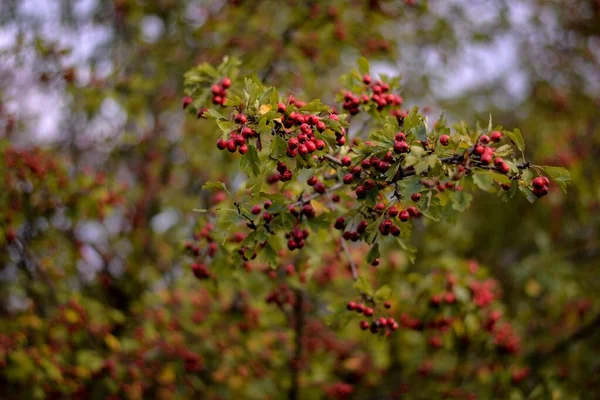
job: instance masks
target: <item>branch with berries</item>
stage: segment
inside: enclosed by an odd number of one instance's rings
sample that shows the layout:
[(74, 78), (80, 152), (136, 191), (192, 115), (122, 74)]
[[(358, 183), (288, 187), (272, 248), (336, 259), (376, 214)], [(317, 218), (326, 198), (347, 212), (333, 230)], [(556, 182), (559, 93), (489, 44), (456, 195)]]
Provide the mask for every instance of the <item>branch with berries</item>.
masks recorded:
[[(253, 78), (237, 79), (239, 62), (226, 58), (217, 68), (205, 64), (190, 70), (185, 77), (186, 93), (182, 106), (189, 112), (214, 123), (216, 148), (239, 158), (239, 168), (247, 177), (245, 188), (234, 195), (227, 190), (228, 182), (207, 182), (203, 189), (218, 189), (228, 193), (235, 208), (220, 207), (206, 212), (216, 217), (219, 232), (225, 232), (217, 251), (200, 262), (206, 266), (216, 263), (234, 266), (258, 258), (275, 269), (293, 252), (309, 247), (311, 233), (329, 232), (322, 240), (339, 240), (333, 232), (340, 231), (343, 246), (347, 250), (345, 241), (367, 243), (370, 247), (365, 263), (375, 264), (384, 248), (400, 247), (413, 262), (416, 250), (410, 243), (413, 221), (422, 217), (432, 221), (447, 220), (467, 209), (476, 189), (495, 193), (506, 202), (519, 192), (532, 202), (548, 194), (551, 180), (564, 191), (570, 178), (568, 171), (557, 167), (534, 165), (525, 158), (525, 142), (519, 130), (505, 130), (489, 121), (487, 128), (468, 129), (462, 124), (449, 125), (443, 114), (431, 126), (416, 106), (408, 110), (403, 109), (404, 100), (399, 94), (401, 87), (398, 79), (382, 76), (377, 80), (370, 76), (367, 60), (359, 59), (359, 69), (342, 78), (346, 88), (335, 97), (345, 112), (316, 100), (304, 102), (292, 95), (284, 96)], [(368, 127), (351, 136), (349, 131), (357, 114), (369, 119)], [(353, 279), (360, 280), (359, 268), (351, 262)], [(236, 240), (227, 237), (232, 230), (237, 230)], [(207, 278), (214, 276), (207, 271), (200, 275)]]

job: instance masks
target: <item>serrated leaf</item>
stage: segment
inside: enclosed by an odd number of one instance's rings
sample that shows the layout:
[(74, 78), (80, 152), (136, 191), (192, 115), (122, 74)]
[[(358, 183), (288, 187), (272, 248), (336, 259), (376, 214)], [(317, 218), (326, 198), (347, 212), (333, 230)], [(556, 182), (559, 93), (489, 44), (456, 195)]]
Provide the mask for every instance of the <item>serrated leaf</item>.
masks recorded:
[(392, 291), (391, 287), (387, 284), (382, 286), (375, 292), (374, 297), (376, 302), (383, 302), (389, 299), (391, 295)]
[(476, 171), (473, 176), (473, 181), (481, 190), (488, 191), (493, 188), (494, 181), (491, 175), (488, 171)]
[(511, 146), (507, 144), (506, 144), (499, 147), (495, 150), (494, 155), (497, 157), (504, 157), (509, 156), (513, 154), (513, 150)]
[(534, 203), (535, 202), (537, 198), (529, 188), (521, 185), (518, 186), (519, 189), (524, 195), (530, 203)]
[(570, 182), (571, 178), (570, 173), (567, 169), (561, 167), (545, 166), (540, 166), (541, 169), (547, 174), (549, 178), (553, 181), (560, 187), (562, 191), (566, 193), (566, 185)]
[(208, 181), (202, 186), (202, 190), (218, 189), (223, 190), (229, 194), (231, 195), (229, 191), (227, 189), (225, 183), (218, 181), (214, 182), (212, 181)]
[(452, 203), (452, 209), (462, 212), (466, 210), (470, 204), (472, 197), (470, 194), (462, 191), (454, 191), (450, 196)]
[(521, 152), (522, 153), (524, 152), (525, 148), (525, 143), (521, 133), (519, 129), (515, 129), (515, 130), (511, 132), (511, 131), (506, 132), (513, 142)]
[(271, 245), (270, 243), (267, 243), (263, 249), (262, 248), (261, 254), (262, 258), (273, 268), (277, 267), (278, 263), (278, 257), (277, 253)]
[(252, 176), (258, 176), (260, 173), (260, 161), (256, 147), (249, 144), (247, 153), (243, 155), (240, 161), (240, 166), (244, 169), (248, 170)]
[(211, 117), (218, 120), (226, 120), (226, 118), (220, 113), (213, 108), (209, 108), (208, 111), (206, 111), (204, 115)]
[(309, 112), (317, 112), (330, 111), (331, 107), (327, 105), (322, 103), (320, 99), (315, 99), (300, 108), (300, 111)]
[(427, 140), (426, 127), (424, 122), (420, 122), (416, 127), (412, 128), (408, 131), (408, 133), (413, 135), (417, 140), (424, 142)]
[(414, 166), (417, 175), (419, 175), (424, 172), (431, 168), (433, 168), (439, 160), (439, 159), (436, 155), (432, 154), (424, 158)]

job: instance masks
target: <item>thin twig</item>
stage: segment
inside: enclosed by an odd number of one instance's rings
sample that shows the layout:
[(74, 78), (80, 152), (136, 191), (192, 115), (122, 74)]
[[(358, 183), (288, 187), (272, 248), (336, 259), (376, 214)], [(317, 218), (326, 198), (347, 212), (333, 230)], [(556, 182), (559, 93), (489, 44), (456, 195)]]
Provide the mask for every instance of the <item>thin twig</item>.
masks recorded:
[(358, 280), (359, 276), (357, 270), (356, 264), (354, 262), (350, 253), (347, 245), (344, 239), (341, 239), (341, 245), (344, 251), (348, 258), (350, 264), (352, 275), (354, 280)]

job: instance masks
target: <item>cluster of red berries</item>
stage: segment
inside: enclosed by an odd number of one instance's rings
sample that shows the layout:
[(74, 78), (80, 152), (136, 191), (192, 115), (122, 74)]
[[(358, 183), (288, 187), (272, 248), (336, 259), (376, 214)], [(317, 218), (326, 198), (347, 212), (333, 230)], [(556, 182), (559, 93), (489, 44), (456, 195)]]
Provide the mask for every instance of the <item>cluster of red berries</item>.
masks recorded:
[(267, 224), (271, 222), (273, 218), (273, 214), (272, 214), (268, 211), (267, 211), (272, 205), (272, 201), (270, 200), (266, 200), (263, 204), (262, 208), (261, 207), (260, 205), (256, 205), (251, 209), (251, 213), (254, 215), (259, 215), (262, 211), (263, 207), (265, 211), (263, 212), (262, 217), (266, 225)]
[(498, 143), (503, 137), (502, 133), (498, 131), (492, 131), (489, 136), (487, 135), (481, 135), (477, 143), (472, 150), (472, 154), (479, 157), (479, 160), (482, 165), (488, 165), (493, 162), (494, 165), (499, 172), (503, 174), (510, 172), (510, 166), (500, 157), (494, 158), (494, 148), (488, 146), (491, 142)]
[(307, 179), (307, 184), (312, 187), (314, 188), (315, 192), (321, 194), (325, 193), (326, 189), (326, 187), (324, 183), (319, 181), (317, 177), (314, 175)]
[(370, 95), (366, 93), (359, 96), (349, 91), (344, 92), (344, 99), (343, 108), (347, 110), (350, 115), (355, 115), (360, 112), (359, 108), (360, 104), (367, 104), (370, 102), (374, 103), (379, 111), (383, 110), (387, 105), (400, 106), (404, 103), (402, 97), (398, 95), (389, 93), (389, 85), (380, 81), (374, 82), (373, 81), (370, 75), (364, 75), (362, 79), (364, 84), (370, 92)]
[(299, 226), (295, 226), (290, 233), (286, 233), (285, 238), (288, 239), (287, 244), (288, 249), (292, 251), (298, 249), (302, 249), (305, 244), (305, 239), (308, 238), (309, 234), (308, 230), (304, 229), (301, 230)]
[[(198, 257), (202, 258), (207, 257), (214, 257), (218, 250), (218, 246), (212, 237), (211, 233), (214, 227), (212, 224), (208, 223), (198, 232), (194, 233), (194, 239), (198, 242), (196, 243), (189, 241), (185, 243), (185, 250), (190, 253), (194, 257)], [(198, 279), (209, 279), (212, 275), (207, 265), (201, 262), (194, 262), (191, 266), (192, 271)], [(206, 246), (201, 249), (200, 245), (202, 240), (206, 240)]]
[(248, 121), (248, 119), (246, 115), (242, 113), (237, 113), (234, 118), (234, 122), (242, 126), (238, 129), (230, 133), (228, 141), (220, 137), (217, 141), (217, 148), (221, 150), (227, 149), (229, 152), (233, 153), (237, 151), (241, 154), (246, 154), (248, 150), (247, 141), (249, 138), (258, 138), (258, 133), (246, 125)]
[(453, 304), (456, 302), (456, 298), (455, 294), (451, 291), (444, 292), (446, 293), (432, 295), (430, 299), (430, 305), (434, 307), (440, 306), (443, 303), (449, 304)]
[[(323, 150), (326, 145), (325, 141), (315, 136), (315, 131), (320, 133), (324, 132), (327, 128), (324, 122), (316, 115), (307, 115), (293, 111), (286, 116), (283, 122), (285, 128), (290, 129), (290, 133), (295, 136), (290, 137), (287, 142), (286, 154), (292, 158), (298, 155), (304, 156), (313, 153), (318, 150)], [(278, 111), (285, 115), (286, 105), (280, 102), (278, 106)], [(295, 125), (297, 129), (291, 130)]]
[(406, 136), (403, 132), (399, 132), (395, 135), (394, 140), (394, 144), (393, 146), (394, 152), (398, 154), (407, 153), (410, 151), (410, 147), (408, 143), (406, 141)]
[(231, 80), (225, 76), (219, 84), (215, 84), (211, 87), (212, 99), (213, 104), (218, 105), (224, 105), (226, 100), (227, 90), (231, 85)]
[(276, 288), (272, 291), (266, 296), (265, 300), (267, 304), (275, 304), (280, 307), (286, 304), (294, 305), (296, 300), (294, 293), (286, 284), (282, 284)]
[(211, 277), (211, 273), (207, 265), (202, 263), (193, 263), (191, 266), (192, 271), (196, 278), (203, 280)]
[[(387, 333), (395, 331), (399, 328), (399, 324), (391, 317), (387, 318), (383, 317), (379, 317), (378, 319), (374, 319), (371, 323), (365, 320), (361, 321), (359, 325), (362, 330), (369, 330), (370, 328), (371, 333), (376, 334), (387, 329)], [(346, 308), (349, 311), (354, 311), (367, 317), (373, 317), (375, 310), (371, 307), (367, 306), (362, 303), (358, 303), (351, 301), (347, 303)], [(383, 306), (387, 309), (391, 308), (391, 303), (386, 301)]]
[[(343, 238), (346, 240), (350, 240), (354, 242), (359, 241), (360, 237), (366, 230), (368, 223), (366, 220), (362, 220), (357, 226), (355, 231), (348, 230), (343, 232)], [(338, 230), (345, 230), (346, 224), (345, 218), (342, 216), (337, 218), (334, 224), (334, 228)]]
[(279, 181), (284, 182), (290, 181), (293, 176), (293, 171), (289, 170), (286, 164), (280, 161), (279, 161), (276, 168), (277, 169), (277, 173), (270, 175), (267, 179), (268, 184), (274, 184)]
[(541, 176), (537, 177), (532, 180), (533, 192), (536, 197), (540, 198), (545, 196), (548, 192), (548, 186), (550, 182), (548, 178), (546, 177)]

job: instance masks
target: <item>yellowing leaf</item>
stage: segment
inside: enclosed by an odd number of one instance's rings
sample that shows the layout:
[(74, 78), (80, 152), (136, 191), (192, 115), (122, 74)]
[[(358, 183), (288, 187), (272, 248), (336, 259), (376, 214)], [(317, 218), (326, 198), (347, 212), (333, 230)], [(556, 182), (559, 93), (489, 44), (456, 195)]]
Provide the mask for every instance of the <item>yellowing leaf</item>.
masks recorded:
[(268, 104), (264, 104), (259, 107), (259, 113), (262, 115), (266, 114), (268, 112), (272, 109), (272, 105)]
[(115, 351), (119, 351), (120, 349), (120, 343), (118, 339), (113, 335), (111, 334), (107, 334), (104, 339), (106, 344), (111, 350)]
[(158, 377), (158, 381), (163, 384), (170, 384), (174, 382), (176, 378), (175, 368), (173, 364), (169, 363), (163, 368)]

